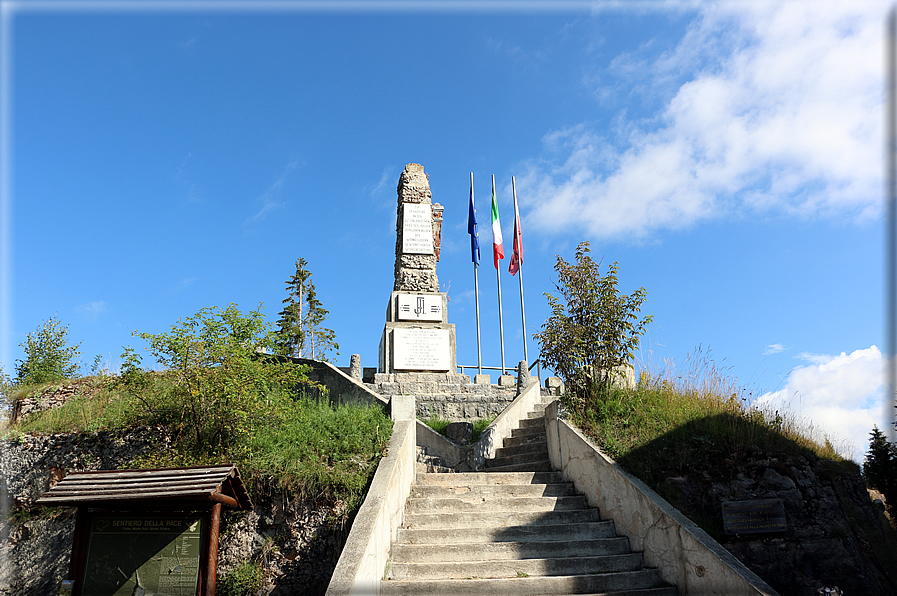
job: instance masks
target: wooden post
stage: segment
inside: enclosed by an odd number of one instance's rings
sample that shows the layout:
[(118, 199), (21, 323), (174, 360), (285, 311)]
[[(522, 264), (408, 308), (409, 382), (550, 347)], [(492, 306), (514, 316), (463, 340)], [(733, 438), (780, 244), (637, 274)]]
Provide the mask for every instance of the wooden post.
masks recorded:
[(70, 560), (69, 570), (67, 579), (74, 580), (73, 596), (77, 596), (82, 594), (82, 587), (84, 560), (86, 553), (87, 537), (89, 530), (87, 508), (86, 506), (78, 506), (76, 514), (76, 520), (72, 543), (73, 545)]
[(216, 502), (213, 506), (211, 512), (211, 518), (209, 532), (209, 542), (208, 557), (206, 573), (205, 592), (204, 596), (215, 596), (217, 576), (217, 567), (218, 547), (221, 512), (222, 506), (220, 502)]

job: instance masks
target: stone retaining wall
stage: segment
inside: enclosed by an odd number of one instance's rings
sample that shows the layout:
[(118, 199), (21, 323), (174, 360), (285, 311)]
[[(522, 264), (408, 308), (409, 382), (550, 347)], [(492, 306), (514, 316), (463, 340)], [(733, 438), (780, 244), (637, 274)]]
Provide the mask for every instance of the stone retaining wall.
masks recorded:
[(450, 420), (469, 420), (486, 418), (497, 415), (509, 404), (513, 401), (517, 394), (517, 384), (506, 386), (473, 383), (468, 375), (452, 373), (379, 373), (374, 376), (374, 382), (367, 385), (371, 390), (388, 397), (394, 395), (414, 395), (416, 399), (416, 410), (418, 418), (426, 419), (434, 416), (440, 418)]
[(89, 396), (102, 390), (110, 378), (96, 377), (90, 377), (71, 381), (64, 381), (57, 385), (46, 387), (14, 402), (11, 406), (10, 418), (11, 424), (27, 415), (59, 407), (77, 394)]

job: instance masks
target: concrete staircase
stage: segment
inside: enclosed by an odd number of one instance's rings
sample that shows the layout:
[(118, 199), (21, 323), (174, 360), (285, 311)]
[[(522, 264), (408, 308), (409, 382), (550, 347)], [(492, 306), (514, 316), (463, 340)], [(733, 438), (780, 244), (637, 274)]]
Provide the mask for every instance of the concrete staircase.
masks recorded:
[(559, 473), (550, 471), (542, 413), (521, 422), (481, 473), (419, 473), (408, 500), (403, 525), (392, 548), (389, 566), (380, 593), (384, 595), (454, 595), (611, 594), (619, 596), (676, 596), (676, 587), (665, 587), (656, 569), (645, 569), (641, 553), (632, 553), (627, 538), (616, 536), (613, 521), (601, 521), (598, 510), (588, 507), (584, 497), (576, 494), (572, 484), (563, 481)]

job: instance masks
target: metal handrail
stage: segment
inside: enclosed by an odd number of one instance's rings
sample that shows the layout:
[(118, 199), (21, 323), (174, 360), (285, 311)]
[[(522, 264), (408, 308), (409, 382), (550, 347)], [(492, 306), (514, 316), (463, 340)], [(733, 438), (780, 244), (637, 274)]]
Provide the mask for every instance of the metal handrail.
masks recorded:
[(462, 375), (465, 369), (475, 369), (479, 370), (480, 368), (490, 370), (498, 370), (503, 372), (511, 369), (507, 367), (501, 368), (503, 367), (497, 367), (483, 366), (481, 367), (477, 365), (460, 365), (460, 364), (456, 366), (461, 370)]
[[(460, 370), (461, 374), (465, 374), (465, 369), (475, 369), (496, 370), (504, 372), (515, 369), (508, 368), (472, 365), (462, 365), (458, 364), (457, 366)], [(537, 367), (536, 375), (539, 380), (539, 384), (541, 385), (541, 366), (540, 359), (537, 358), (532, 364), (528, 366), (528, 370), (532, 371), (533, 367)]]

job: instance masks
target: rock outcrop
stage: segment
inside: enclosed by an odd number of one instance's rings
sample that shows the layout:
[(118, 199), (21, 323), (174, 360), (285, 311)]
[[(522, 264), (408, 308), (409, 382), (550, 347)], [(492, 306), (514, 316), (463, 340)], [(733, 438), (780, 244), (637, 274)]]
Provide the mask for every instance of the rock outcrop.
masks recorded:
[[(658, 488), (660, 493), (686, 514), (710, 531), (721, 544), (783, 595), (816, 596), (818, 588), (838, 588), (845, 594), (897, 595), (897, 532), (890, 525), (881, 508), (870, 498), (858, 470), (850, 472), (851, 465), (828, 461), (809, 453), (797, 457), (765, 452), (756, 447), (749, 447), (739, 463), (721, 467), (695, 465), (687, 474), (667, 477)], [(787, 527), (785, 532), (728, 536), (723, 534), (720, 510), (722, 502), (778, 498), (784, 505)]]

